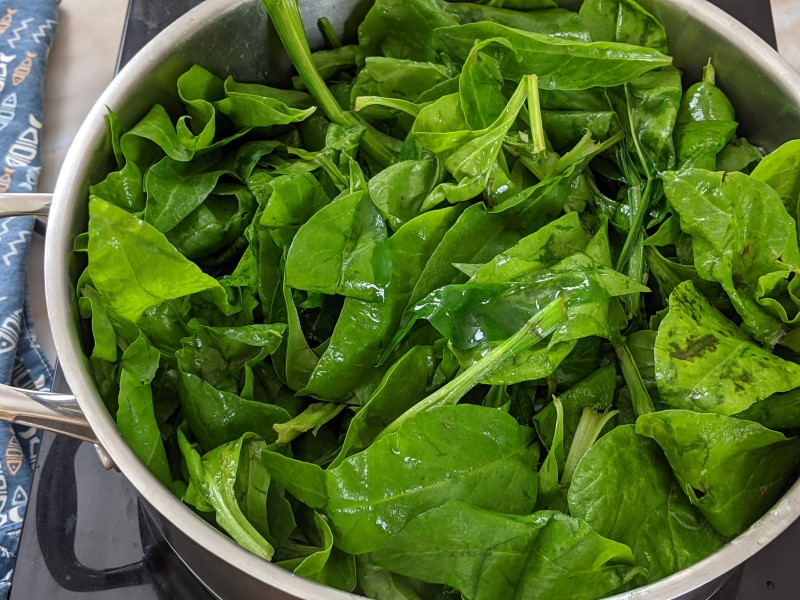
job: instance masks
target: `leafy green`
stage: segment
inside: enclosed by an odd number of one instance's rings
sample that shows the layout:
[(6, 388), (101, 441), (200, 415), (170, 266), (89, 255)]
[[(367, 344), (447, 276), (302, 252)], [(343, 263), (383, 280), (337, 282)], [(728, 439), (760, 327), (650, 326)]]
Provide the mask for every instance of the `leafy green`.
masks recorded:
[(770, 276), (786, 279), (800, 263), (795, 223), (787, 213), (778, 194), (768, 185), (741, 173), (714, 173), (698, 169), (687, 169), (679, 172), (665, 173), (663, 177), (667, 199), (680, 216), (681, 229), (692, 236), (694, 261), (699, 277), (720, 283), (743, 321), (743, 328), (762, 343), (772, 346), (785, 334), (784, 326), (774, 306), (776, 301), (758, 292)]
[(707, 523), (700, 512), (690, 504), (673, 475), (657, 444), (651, 440), (636, 433), (633, 425), (621, 425), (602, 437), (588, 452), (577, 466), (568, 494), (570, 514), (584, 521), (600, 535), (629, 546), (638, 564), (646, 568), (651, 577), (659, 579), (685, 568), (712, 553), (727, 541)]
[[(798, 247), (798, 147), (792, 141), (767, 156), (737, 132), (739, 120), (708, 62), (701, 81), (683, 87), (661, 22), (635, 0), (585, 0), (578, 12), (557, 7), (555, 0), (378, 0), (347, 18), (316, 21), (327, 47), (312, 53), (298, 0), (261, 0), (265, 14), (296, 69), (290, 90), (194, 66), (180, 74), (164, 103), (108, 117), (107, 174), (100, 173), (87, 194), (88, 231), (76, 232), (69, 272), (74, 282), (88, 367), (121, 436), (160, 482), (243, 547), (302, 578), (378, 600), (473, 598), (581, 598), (596, 600), (668, 576), (710, 554), (768, 510), (798, 473), (797, 430), (800, 426), (800, 251)], [(289, 71), (269, 68), (271, 84)]]
[(686, 410), (669, 410), (639, 417), (636, 424), (637, 433), (652, 438), (661, 446), (687, 497), (723, 536), (739, 535), (776, 502), (785, 489), (800, 460), (800, 440), (769, 430), (758, 424), (718, 414), (703, 414)]
[(800, 385), (800, 365), (779, 358), (752, 341), (738, 328), (705, 300), (689, 281), (676, 286), (670, 297), (669, 312), (659, 328), (655, 346), (655, 373), (661, 399), (671, 407), (733, 415), (776, 393), (791, 390)]
[(519, 82), (524, 76), (535, 73), (539, 76), (539, 86), (548, 89), (580, 90), (595, 87), (611, 87), (626, 83), (651, 70), (670, 65), (672, 61), (670, 57), (651, 49), (612, 42), (578, 42), (510, 28), (496, 23), (482, 22), (438, 29), (437, 34), (445, 48), (460, 60), (466, 60), (475, 41), (501, 37), (506, 43), (493, 46), (493, 51), (489, 52), (497, 61), (505, 79)]
[(156, 229), (132, 215), (99, 198), (93, 197), (89, 204), (90, 217), (89, 222), (88, 271), (95, 287), (109, 307), (120, 317), (133, 321), (137, 319), (148, 309), (164, 301), (201, 293), (224, 311), (232, 312), (226, 293), (219, 283), (182, 255)]
[(314, 214), (297, 232), (288, 251), (285, 268), (285, 280), (289, 287), (328, 294), (338, 294), (369, 301), (383, 299), (391, 274), (391, 260), (385, 226), (366, 193), (362, 190), (338, 198)]
[(531, 429), (518, 425), (512, 417), (494, 409), (467, 405), (433, 408), (408, 420), (395, 432), (381, 438), (361, 453), (355, 454), (327, 473), (328, 502), (326, 511), (332, 522), (340, 549), (357, 554), (374, 551), (390, 535), (398, 531), (415, 516), (452, 500), (462, 500), (489, 510), (514, 514), (527, 514), (533, 507), (536, 497), (536, 466), (538, 451)]
[(620, 589), (638, 573), (630, 549), (626, 546), (600, 536), (583, 522), (554, 511), (544, 511), (522, 516), (497, 513), (462, 502), (448, 502), (440, 507), (427, 511), (412, 519), (402, 531), (388, 538), (371, 556), (375, 563), (392, 571), (429, 582), (448, 584), (469, 598), (520, 597), (542, 599), (566, 593), (569, 598), (588, 599), (601, 597)]

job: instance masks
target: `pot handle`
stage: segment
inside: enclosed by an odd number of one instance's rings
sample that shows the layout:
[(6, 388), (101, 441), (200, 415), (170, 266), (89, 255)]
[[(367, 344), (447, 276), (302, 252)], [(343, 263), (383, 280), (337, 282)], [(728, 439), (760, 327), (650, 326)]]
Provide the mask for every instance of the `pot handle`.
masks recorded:
[(74, 395), (54, 392), (46, 392), (16, 388), (0, 384), (0, 419), (9, 421), (16, 424), (35, 427), (55, 432), (95, 444), (100, 443), (88, 423), (80, 408)]
[[(99, 443), (73, 395), (63, 393), (45, 392), (16, 388), (0, 384), (0, 419), (9, 421), (13, 423), (45, 429), (97, 444)], [(40, 193), (22, 194), (0, 194), (0, 217), (23, 216), (36, 216), (38, 225), (41, 218), (47, 218), (53, 195)]]

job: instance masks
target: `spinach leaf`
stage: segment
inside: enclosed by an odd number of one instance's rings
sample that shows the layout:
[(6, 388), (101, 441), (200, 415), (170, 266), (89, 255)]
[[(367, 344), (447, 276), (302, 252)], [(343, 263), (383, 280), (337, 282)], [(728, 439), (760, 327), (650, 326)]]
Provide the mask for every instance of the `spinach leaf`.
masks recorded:
[(626, 83), (653, 69), (670, 65), (672, 61), (670, 57), (652, 49), (610, 42), (596, 42), (588, 43), (552, 37), (520, 30), (489, 22), (482, 22), (438, 29), (436, 33), (447, 51), (460, 60), (466, 60), (475, 41), (502, 38), (506, 43), (492, 46), (492, 51), (486, 50), (498, 61), (500, 70), (506, 79), (517, 81), (532, 73), (539, 75), (539, 85), (544, 88), (577, 90), (595, 87), (611, 87)]
[(800, 141), (794, 140), (786, 143), (765, 157), (752, 172), (752, 178), (769, 184), (780, 196), (789, 215), (798, 221), (798, 203), (800, 199)]
[(497, 23), (508, 27), (555, 37), (590, 42), (590, 34), (586, 27), (580, 22), (577, 13), (568, 10), (555, 8), (555, 2), (549, 6), (529, 12), (521, 12), (517, 10), (511, 10), (508, 2), (502, 7), (496, 1), (486, 6), (481, 6), (474, 3), (451, 2), (447, 7), (449, 11), (457, 16), (462, 24), (487, 21)]
[[(374, 562), (392, 571), (429, 582), (446, 584), (459, 590), (465, 597), (475, 599), (509, 597), (543, 599), (565, 594), (570, 598), (592, 600), (613, 593), (638, 574), (630, 548), (600, 536), (582, 521), (553, 511), (543, 511), (523, 516), (500, 514), (461, 502), (450, 502), (425, 512), (410, 521), (402, 531), (391, 536), (371, 555)], [(420, 560), (421, 555), (429, 560)]]
[(581, 6), (578, 14), (580, 22), (589, 32), (593, 41), (604, 41), (617, 42), (653, 48), (665, 54), (669, 51), (666, 33), (660, 22), (635, 1), (631, 0), (586, 0)]
[(718, 414), (704, 414), (686, 410), (669, 410), (638, 417), (636, 425), (636, 433), (652, 438), (661, 446), (687, 497), (722, 535), (734, 536), (743, 532), (775, 503), (786, 488), (800, 461), (800, 440), (765, 428), (758, 424)]
[(403, 355), (395, 364), (390, 367), (367, 402), (351, 420), (341, 449), (329, 468), (334, 468), (349, 456), (368, 447), (383, 429), (407, 410), (424, 398), (433, 378), (436, 365), (432, 348), (428, 346), (416, 346)]
[(735, 121), (733, 108), (724, 93), (715, 86), (715, 71), (710, 61), (704, 69), (703, 81), (688, 88), (682, 98), (675, 131), (680, 167), (698, 167), (710, 170), (715, 170), (718, 155), (735, 136), (738, 125)]
[(356, 559), (358, 583), (364, 594), (377, 600), (421, 600), (425, 592), (419, 588), (428, 587), (412, 579), (401, 576), (376, 566), (370, 559), (368, 555), (359, 555)]
[(216, 389), (199, 377), (190, 373), (181, 372), (178, 387), (182, 406), (187, 423), (197, 440), (204, 449), (210, 450), (235, 440), (250, 431), (269, 442), (274, 441), (277, 437), (272, 425), (288, 421), (290, 417), (286, 410), (275, 405), (257, 401), (247, 400), (235, 394)]
[(325, 399), (342, 401), (351, 398), (357, 385), (367, 376), (376, 372), (375, 365), (394, 334), (413, 289), (433, 251), (458, 216), (458, 208), (449, 208), (425, 213), (405, 224), (388, 240), (392, 259), (392, 275), (383, 302), (368, 302), (352, 298), (346, 299), (329, 344), (321, 357), (306, 387), (300, 393)]
[(403, 225), (421, 213), (423, 203), (440, 180), (442, 174), (436, 160), (405, 160), (392, 165), (374, 176), (368, 183), (369, 195), (378, 210), (389, 226), (396, 231)]
[(285, 268), (285, 280), (288, 287), (333, 295), (338, 294), (368, 301), (383, 300), (391, 276), (392, 262), (384, 223), (365, 190), (344, 195), (316, 212), (297, 232), (288, 251)]
[(155, 228), (125, 211), (99, 198), (93, 197), (89, 203), (89, 224), (88, 269), (94, 285), (109, 308), (122, 318), (135, 321), (148, 309), (164, 301), (200, 293), (227, 314), (236, 311), (229, 303), (226, 292), (220, 284), (183, 256)]
[(720, 283), (743, 321), (743, 327), (751, 335), (768, 346), (774, 345), (784, 334), (784, 326), (767, 302), (757, 298), (757, 290), (763, 277), (780, 271), (782, 277), (789, 277), (789, 271), (800, 265), (794, 220), (787, 214), (777, 193), (766, 184), (740, 173), (714, 173), (698, 169), (687, 169), (679, 172), (665, 173), (663, 178), (667, 199), (680, 216), (681, 229), (692, 236), (695, 267), (701, 278)]
[(670, 297), (669, 312), (660, 325), (655, 346), (655, 365), (656, 379), (661, 399), (671, 407), (730, 415), (738, 413), (778, 392), (785, 392), (800, 386), (800, 365), (779, 358), (752, 341), (738, 328), (708, 303), (689, 281), (676, 286)]
[(325, 190), (316, 178), (308, 173), (296, 173), (277, 177), (268, 181), (269, 194), (260, 219), (261, 224), (271, 227), (283, 227), (303, 225), (316, 213), (330, 202)]
[(711, 527), (700, 512), (688, 502), (655, 441), (636, 434), (634, 425), (622, 425), (603, 436), (586, 454), (577, 466), (568, 494), (570, 514), (584, 521), (600, 535), (629, 546), (637, 563), (645, 568), (652, 578), (656, 580), (687, 567), (704, 558), (722, 546), (726, 540)]
[[(563, 456), (568, 454), (584, 408), (595, 408), (599, 410), (605, 410), (611, 407), (617, 383), (616, 378), (616, 371), (612, 363), (597, 370), (567, 390), (558, 395), (562, 408), (563, 416)], [(552, 448), (554, 443), (554, 433), (557, 429), (557, 412), (554, 403), (549, 403), (535, 415), (533, 422), (540, 439), (546, 448)]]
[(379, 54), (387, 57), (420, 61), (438, 62), (439, 47), (434, 34), (435, 28), (458, 24), (458, 18), (444, 10), (445, 3), (438, 0), (410, 0), (401, 4), (390, 0), (377, 0), (360, 25), (358, 31), (358, 38), (361, 46), (371, 55)]
[(254, 526), (244, 514), (237, 499), (235, 487), (239, 465), (244, 447), (250, 444), (265, 445), (252, 434), (246, 433), (236, 440), (221, 446), (202, 456), (197, 451), (188, 440), (183, 429), (178, 429), (177, 434), (179, 446), (183, 455), (190, 477), (190, 484), (187, 496), (199, 496), (203, 498), (207, 506), (213, 509), (217, 524), (244, 548), (266, 560), (271, 560), (275, 549)]
[(152, 346), (144, 336), (140, 335), (125, 351), (122, 356), (119, 386), (119, 407), (116, 418), (120, 433), (141, 460), (156, 476), (164, 484), (170, 483), (172, 478), (163, 441), (154, 410), (153, 397), (151, 385), (160, 363), (160, 352)]
[(474, 283), (503, 283), (509, 281), (518, 281), (528, 273), (549, 267), (577, 252), (585, 249), (589, 240), (580, 222), (578, 213), (571, 212), (553, 221), (526, 237), (510, 248), (495, 255), (492, 259), (480, 266), (469, 280)]
[(375, 551), (386, 538), (403, 528), (413, 517), (452, 500), (462, 500), (486, 509), (513, 514), (527, 514), (533, 507), (536, 496), (536, 466), (538, 451), (531, 429), (519, 426), (511, 416), (494, 409), (469, 405), (435, 407), (408, 419), (397, 431), (381, 438), (365, 450), (346, 459), (336, 468), (326, 472), (328, 501), (326, 511), (332, 523), (339, 547), (348, 552), (358, 554)]
[(554, 397), (551, 404), (556, 414), (555, 425), (550, 438), (549, 451), (539, 470), (537, 502), (536, 508), (566, 511), (566, 496), (560, 486), (560, 475), (564, 468), (565, 459), (564, 448), (564, 414), (561, 401)]
[(214, 106), (233, 121), (236, 125), (244, 127), (264, 127), (294, 123), (307, 119), (317, 108), (310, 105), (312, 99), (305, 93), (278, 89), (259, 84), (245, 84), (236, 82), (229, 76), (224, 82), (225, 98), (214, 102)]
[(355, 557), (333, 546), (334, 539), (330, 526), (324, 517), (315, 511), (311, 511), (311, 518), (313, 522), (306, 530), (312, 533), (310, 542), (321, 549), (302, 559), (299, 564), (292, 569), (295, 574), (344, 591), (352, 592), (356, 584), (356, 570)]

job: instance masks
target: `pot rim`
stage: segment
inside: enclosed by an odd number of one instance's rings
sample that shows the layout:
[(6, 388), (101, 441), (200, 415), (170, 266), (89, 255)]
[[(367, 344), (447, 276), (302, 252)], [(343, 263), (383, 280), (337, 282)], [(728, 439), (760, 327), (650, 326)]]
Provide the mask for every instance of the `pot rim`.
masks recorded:
[[(68, 151), (56, 184), (45, 245), (45, 285), (46, 299), (56, 351), (67, 382), (98, 439), (116, 464), (137, 490), (160, 514), (219, 560), (247, 573), (260, 581), (300, 598), (311, 600), (339, 600), (361, 598), (300, 577), (247, 551), (205, 521), (177, 498), (151, 474), (120, 435), (92, 380), (74, 321), (77, 304), (64, 260), (73, 250), (70, 228), (75, 207), (87, 197), (83, 178), (89, 157), (107, 135), (106, 107), (114, 107), (135, 92), (138, 78), (151, 69), (152, 63), (166, 60), (177, 41), (191, 36), (198, 23), (205, 23), (258, 0), (206, 0), (177, 20), (154, 38), (119, 72), (94, 105), (85, 119)], [(675, 598), (699, 588), (731, 571), (774, 539), (800, 516), (800, 483), (799, 479), (774, 506), (745, 532), (706, 558), (683, 570), (646, 586), (613, 597), (606, 600), (649, 600)], [(729, 44), (745, 49), (757, 66), (780, 82), (783, 89), (800, 107), (800, 76), (768, 45), (749, 29), (706, 0), (660, 0), (699, 21), (712, 23)]]

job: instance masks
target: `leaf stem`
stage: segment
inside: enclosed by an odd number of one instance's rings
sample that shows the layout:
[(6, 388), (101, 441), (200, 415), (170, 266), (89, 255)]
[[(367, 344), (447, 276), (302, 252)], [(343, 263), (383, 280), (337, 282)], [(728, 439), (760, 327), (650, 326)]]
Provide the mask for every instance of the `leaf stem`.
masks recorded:
[(566, 321), (567, 315), (565, 307), (566, 296), (560, 296), (532, 316), (519, 330), (449, 382), (416, 404), (387, 426), (375, 439), (377, 440), (395, 431), (409, 418), (436, 406), (456, 405), (466, 393), (501, 367), (518, 353), (523, 351), (543, 340)]
[(304, 27), (296, 0), (261, 0), (293, 63), (304, 82), (308, 90), (331, 121), (343, 126), (361, 125), (367, 127), (362, 143), (365, 151), (384, 167), (395, 163), (395, 157), (391, 151), (379, 141), (373, 128), (351, 113), (344, 111), (340, 106), (316, 68), (306, 36)]
[(318, 26), (323, 36), (326, 40), (329, 46), (333, 49), (342, 48), (342, 43), (337, 34), (336, 34), (330, 21), (327, 17), (321, 17), (318, 21)]
[(651, 398), (645, 386), (638, 368), (626, 343), (621, 343), (615, 349), (624, 379), (630, 391), (633, 409), (637, 417), (646, 414), (656, 412)]
[(546, 152), (546, 143), (541, 111), (540, 98), (538, 84), (538, 77), (534, 74), (526, 78), (527, 99), (533, 148), (533, 152), (537, 154)]
[(610, 419), (617, 415), (620, 411), (614, 410), (599, 414), (593, 407), (586, 407), (583, 411), (566, 460), (560, 484), (563, 488), (569, 486), (573, 475), (580, 461), (597, 440), (603, 429)]
[(312, 429), (316, 430), (339, 414), (347, 405), (342, 403), (319, 402), (311, 404), (301, 413), (292, 419), (284, 423), (278, 424), (274, 424), (273, 428), (278, 434), (277, 444), (282, 445), (288, 444), (302, 434)]

